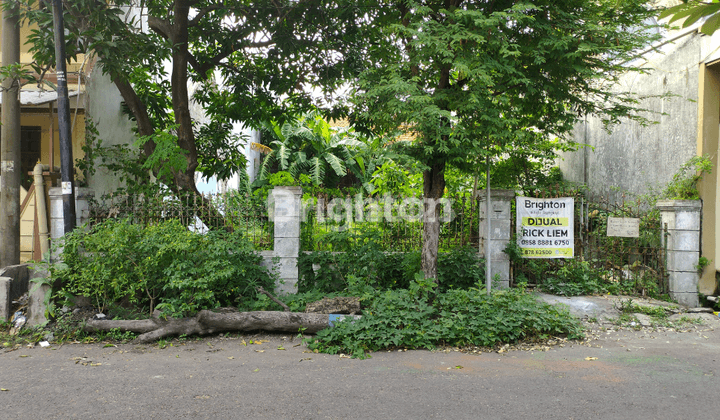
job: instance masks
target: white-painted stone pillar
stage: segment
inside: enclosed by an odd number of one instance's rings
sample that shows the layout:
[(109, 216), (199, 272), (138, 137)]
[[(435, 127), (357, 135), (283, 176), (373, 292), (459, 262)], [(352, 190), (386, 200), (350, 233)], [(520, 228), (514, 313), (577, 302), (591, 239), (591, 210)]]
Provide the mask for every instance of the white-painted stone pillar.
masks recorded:
[(510, 261), (508, 256), (504, 251), (511, 238), (511, 203), (515, 197), (515, 192), (511, 190), (495, 189), (490, 189), (491, 200), (490, 232), (488, 237), (487, 231), (486, 206), (486, 190), (477, 191), (480, 200), (479, 207), (479, 235), (480, 239), (479, 254), (481, 258), (485, 258), (486, 241), (490, 240), (490, 251), (491, 277), (494, 281), (499, 276), (498, 288), (509, 288), (510, 276)]
[[(49, 227), (51, 244), (56, 243), (64, 234), (63, 194), (60, 187), (53, 187), (49, 189), (50, 209), (50, 225)], [(89, 202), (94, 196), (94, 191), (87, 188), (75, 188), (76, 224), (77, 227), (81, 226), (88, 221), (90, 216), (89, 207)], [(59, 249), (56, 254), (51, 251), (51, 258), (55, 258), (59, 252)]]
[(276, 285), (276, 291), (281, 294), (297, 293), (297, 284), (299, 276), (298, 267), (298, 259), (300, 248), (300, 224), (302, 187), (282, 186), (276, 186), (269, 194), (268, 198), (269, 204), (268, 208), (270, 220), (274, 222), (274, 240), (273, 259), (280, 278), (280, 284)]
[(11, 314), (10, 315), (11, 307), (11, 290), (12, 278), (8, 277), (0, 276), (0, 321), (9, 321)]
[[(50, 207), (50, 235), (51, 239), (56, 239), (64, 236), (64, 219), (62, 201), (62, 192), (60, 187), (53, 187), (49, 189)], [(89, 202), (94, 196), (94, 191), (87, 188), (75, 188), (75, 195), (76, 217), (76, 226), (80, 226), (89, 220)]]
[(667, 227), (668, 231), (666, 247), (667, 253), (667, 268), (669, 279), (669, 287), (671, 296), (680, 304), (691, 307), (698, 307), (698, 284), (700, 276), (697, 267), (700, 255), (700, 232), (702, 203), (698, 200), (660, 200), (656, 205), (661, 212), (662, 224)]

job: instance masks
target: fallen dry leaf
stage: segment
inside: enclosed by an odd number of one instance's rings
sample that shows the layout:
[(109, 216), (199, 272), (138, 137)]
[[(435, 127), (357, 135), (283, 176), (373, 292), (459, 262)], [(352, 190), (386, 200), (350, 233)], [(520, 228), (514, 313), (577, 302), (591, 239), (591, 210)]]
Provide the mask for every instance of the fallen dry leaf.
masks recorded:
[(598, 360), (598, 358), (596, 357), (587, 357), (583, 360), (589, 361)]

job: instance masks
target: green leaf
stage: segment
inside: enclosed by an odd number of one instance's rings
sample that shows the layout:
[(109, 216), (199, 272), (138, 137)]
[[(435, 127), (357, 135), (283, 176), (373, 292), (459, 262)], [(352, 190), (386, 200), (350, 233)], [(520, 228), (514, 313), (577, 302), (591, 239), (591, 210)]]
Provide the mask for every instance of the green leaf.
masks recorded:
[(702, 5), (697, 7), (689, 14), (688, 14), (687, 18), (683, 23), (682, 27), (685, 28), (689, 27), (703, 17), (711, 15), (718, 12), (720, 9), (720, 4), (709, 4), (707, 5)]
[(670, 24), (671, 23), (683, 17), (681, 16), (676, 18), (677, 15), (681, 13), (688, 12), (683, 16), (688, 16), (686, 15), (697, 6), (685, 3), (664, 9), (659, 15), (659, 19), (663, 19), (669, 16), (673, 16), (674, 17), (670, 20)]
[(709, 18), (701, 27), (701, 32), (709, 36), (710, 36), (716, 31), (720, 28), (720, 13), (716, 13)]

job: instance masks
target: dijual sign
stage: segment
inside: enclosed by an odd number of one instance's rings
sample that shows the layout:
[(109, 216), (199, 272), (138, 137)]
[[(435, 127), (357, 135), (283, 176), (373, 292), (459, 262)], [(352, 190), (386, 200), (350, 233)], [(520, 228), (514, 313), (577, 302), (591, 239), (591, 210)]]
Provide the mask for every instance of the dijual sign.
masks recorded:
[(574, 258), (574, 198), (568, 197), (545, 199), (525, 197), (516, 197), (517, 229), (517, 242), (522, 252), (522, 256), (526, 258)]

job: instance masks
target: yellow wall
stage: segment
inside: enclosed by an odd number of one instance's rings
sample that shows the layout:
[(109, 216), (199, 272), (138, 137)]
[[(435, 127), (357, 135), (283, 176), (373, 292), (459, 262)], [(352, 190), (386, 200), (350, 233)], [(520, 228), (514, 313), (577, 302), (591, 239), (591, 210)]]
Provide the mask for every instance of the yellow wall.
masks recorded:
[[(49, 114), (21, 114), (21, 126), (39, 126), (42, 128), (41, 137), (41, 163), (46, 164), (50, 163), (50, 137), (51, 120)], [(75, 113), (71, 113), (71, 125), (74, 121), (72, 137), (73, 151), (73, 158), (76, 159), (84, 157), (82, 146), (84, 144), (85, 132), (85, 118), (84, 113), (79, 113), (75, 119)], [(53, 125), (54, 131), (53, 137), (54, 139), (54, 165), (59, 168), (60, 164), (59, 134), (58, 129), (57, 115), (55, 112)]]
[(720, 247), (717, 243), (717, 227), (720, 216), (717, 211), (720, 199), (718, 192), (720, 185), (720, 172), (718, 168), (718, 140), (720, 136), (719, 126), (720, 122), (720, 69), (718, 65), (710, 66), (701, 63), (699, 67), (699, 85), (697, 154), (701, 156), (706, 154), (710, 156), (713, 164), (713, 172), (704, 176), (702, 180), (697, 184), (703, 204), (702, 213), (701, 246), (701, 255), (710, 260), (710, 264), (705, 268), (698, 285), (699, 292), (707, 295), (714, 294), (716, 287), (715, 275), (720, 265)]

